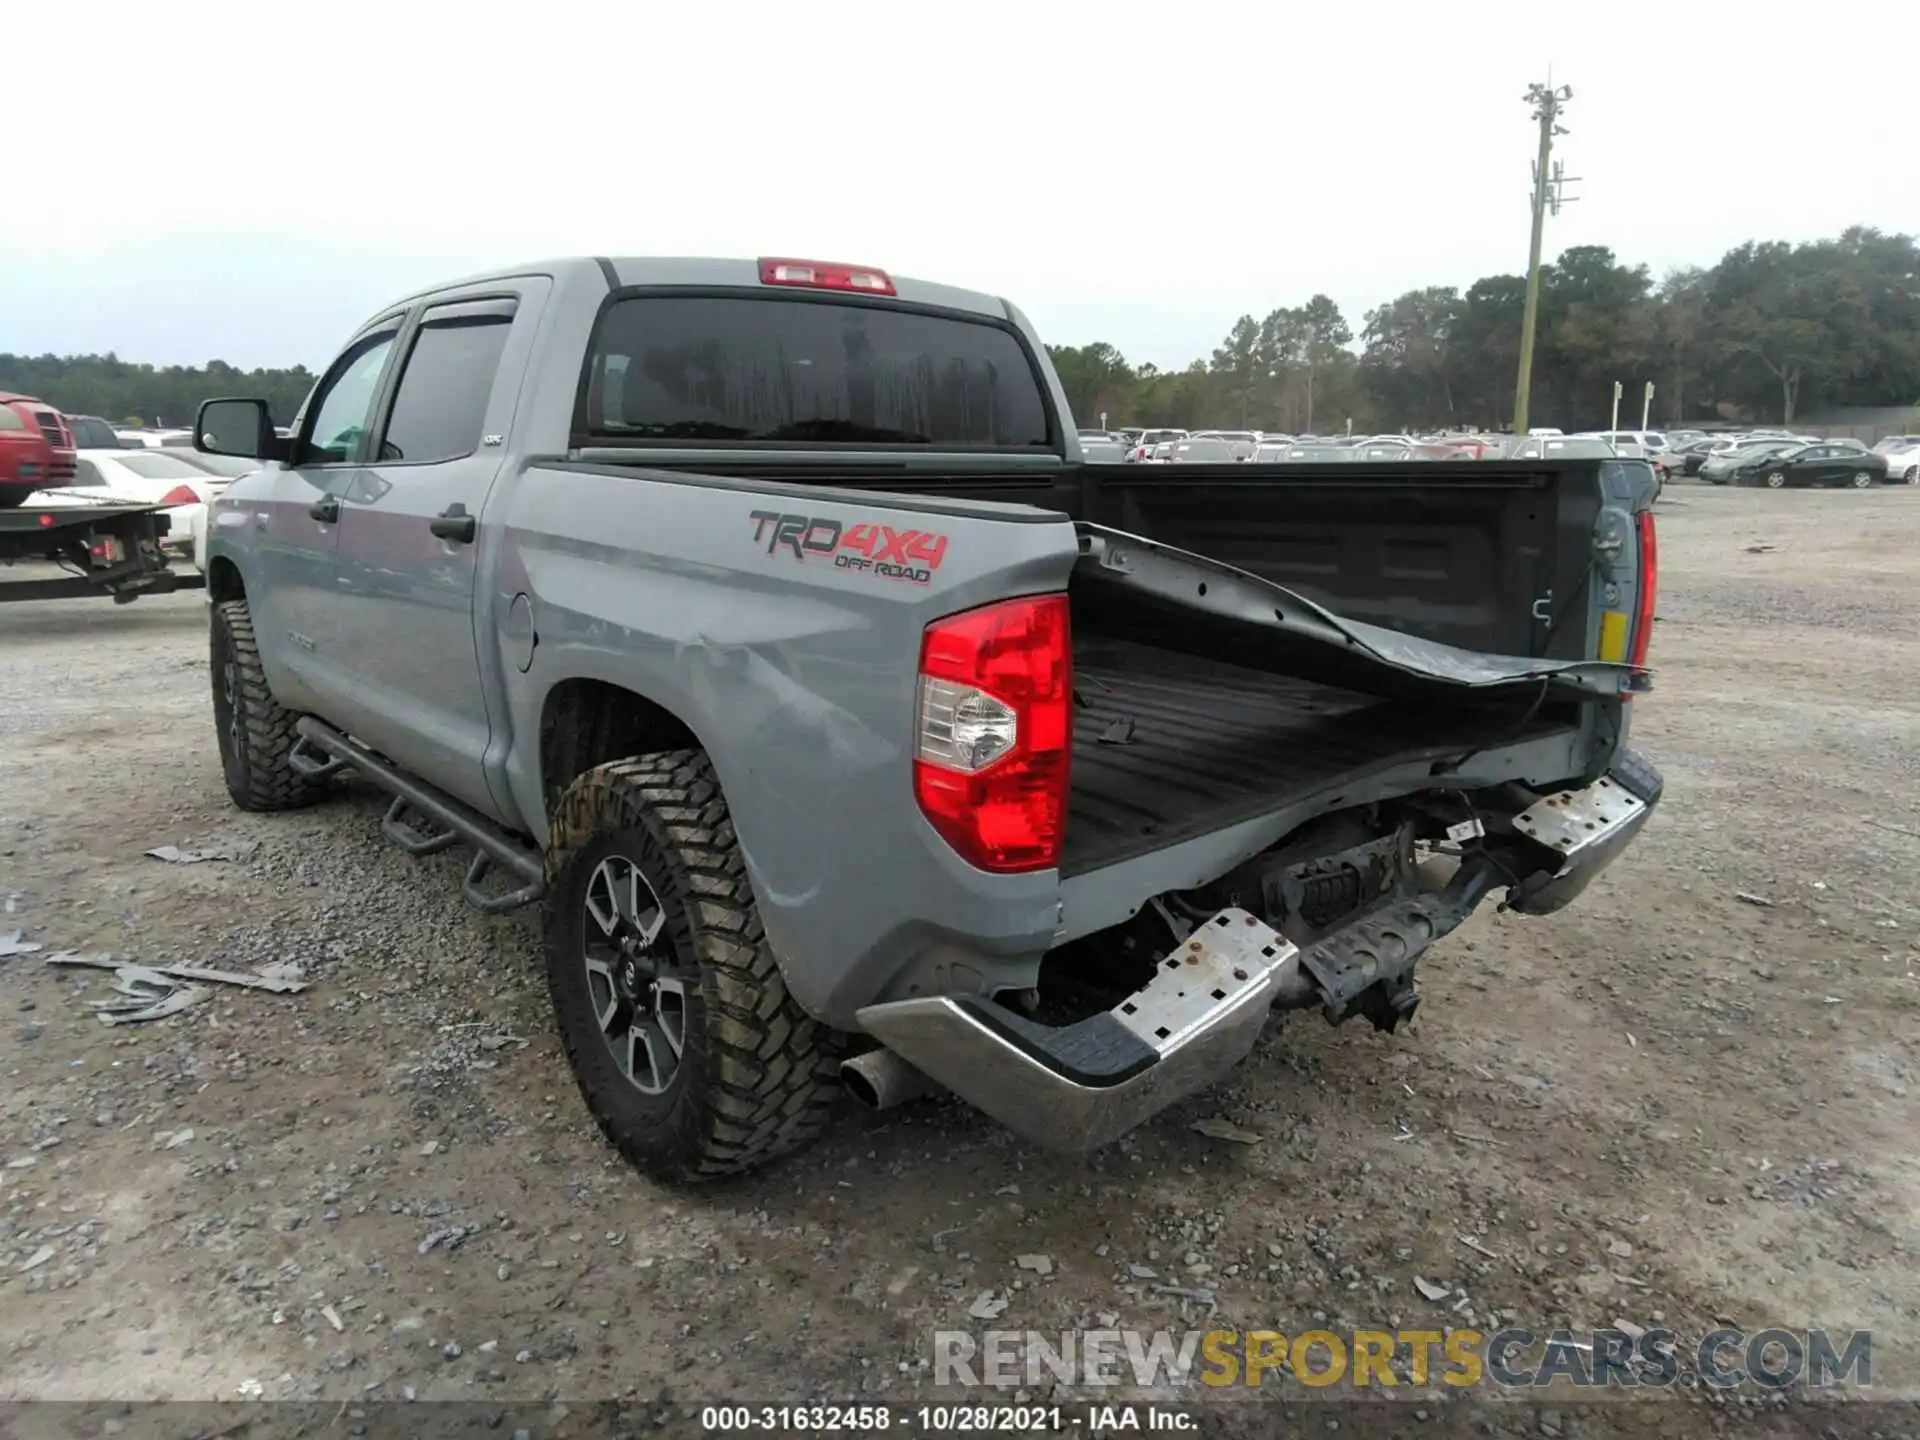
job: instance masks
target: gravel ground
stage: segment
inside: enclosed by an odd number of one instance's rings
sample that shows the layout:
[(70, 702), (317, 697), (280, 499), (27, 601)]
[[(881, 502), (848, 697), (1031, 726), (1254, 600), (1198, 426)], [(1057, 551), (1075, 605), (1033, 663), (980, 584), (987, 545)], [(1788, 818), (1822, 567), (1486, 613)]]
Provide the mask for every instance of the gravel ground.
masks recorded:
[[(246, 969), (287, 961), (315, 982), (297, 996), (230, 989), (170, 1020), (108, 1029), (85, 1008), (110, 982), (18, 955), (0, 966), (0, 1399), (606, 1399), (665, 1416), (711, 1398), (928, 1398), (932, 1330), (964, 1327), (983, 1294), (1007, 1302), (995, 1326), (1263, 1327), (1662, 1323), (1696, 1336), (1719, 1322), (1874, 1329), (1881, 1393), (1920, 1394), (1910, 1347), (1920, 1315), (1920, 1115), (1915, 1038), (1920, 1006), (1920, 492), (1736, 492), (1677, 485), (1663, 502), (1659, 692), (1636, 704), (1636, 742), (1667, 770), (1668, 799), (1641, 842), (1570, 910), (1545, 921), (1483, 913), (1427, 962), (1419, 1022), (1394, 1037), (1293, 1018), (1229, 1081), (1090, 1159), (1041, 1155), (952, 1101), (844, 1117), (817, 1148), (746, 1181), (675, 1194), (619, 1163), (585, 1117), (549, 1024), (529, 921), (478, 916), (458, 900), (459, 858), (410, 859), (377, 837), (381, 800), (363, 788), (293, 817), (247, 817), (225, 801), (208, 710), (202, 598), (0, 606), (0, 929), (55, 950)], [(1189, 1128), (1218, 1114), (1259, 1135), (1259, 1144), (1227, 1144)], [(142, 857), (166, 844), (235, 857), (187, 866)], [(1415, 1275), (1453, 1291), (1441, 1305), (1423, 1298)]]

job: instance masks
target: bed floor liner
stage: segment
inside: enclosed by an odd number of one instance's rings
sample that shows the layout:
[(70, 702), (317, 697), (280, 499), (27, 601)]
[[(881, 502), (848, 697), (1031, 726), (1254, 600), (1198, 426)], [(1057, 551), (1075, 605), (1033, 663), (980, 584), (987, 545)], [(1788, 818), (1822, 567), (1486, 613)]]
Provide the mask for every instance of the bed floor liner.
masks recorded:
[(1124, 642), (1097, 639), (1075, 647), (1075, 710), (1068, 826), (1060, 869), (1066, 875), (1085, 873), (1266, 813), (1324, 791), (1337, 798), (1340, 785), (1408, 760), (1446, 760), (1492, 744), (1521, 740), (1559, 728), (1550, 722), (1508, 720), (1491, 733), (1486, 714), (1455, 714)]

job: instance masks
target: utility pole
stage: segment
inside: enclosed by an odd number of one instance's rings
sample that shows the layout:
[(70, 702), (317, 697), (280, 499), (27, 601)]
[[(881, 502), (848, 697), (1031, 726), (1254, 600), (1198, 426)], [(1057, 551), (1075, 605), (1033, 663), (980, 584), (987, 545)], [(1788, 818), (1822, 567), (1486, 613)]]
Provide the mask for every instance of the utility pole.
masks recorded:
[(1563, 175), (1563, 167), (1551, 161), (1553, 139), (1569, 132), (1557, 123), (1562, 107), (1572, 98), (1571, 86), (1553, 87), (1550, 76), (1547, 82), (1531, 84), (1525, 96), (1539, 129), (1538, 151), (1533, 171), (1531, 243), (1513, 422), (1513, 433), (1524, 436), (1528, 428), (1531, 372), (1538, 312), (1544, 224), (1548, 212), (1558, 215), (1561, 205), (1571, 198), (1562, 193), (1570, 178)]

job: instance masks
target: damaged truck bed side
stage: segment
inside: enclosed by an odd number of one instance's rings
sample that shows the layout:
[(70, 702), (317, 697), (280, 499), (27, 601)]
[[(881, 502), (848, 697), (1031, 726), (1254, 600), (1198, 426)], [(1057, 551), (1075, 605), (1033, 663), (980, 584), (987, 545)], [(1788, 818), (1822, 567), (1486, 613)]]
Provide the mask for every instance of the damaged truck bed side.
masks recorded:
[(573, 260), (480, 277), (402, 300), (367, 323), (328, 370), (283, 442), (258, 401), (209, 401), (195, 443), (272, 462), (215, 504), (208, 544), (216, 716), (228, 792), (248, 809), (303, 806), (348, 772), (392, 795), (385, 832), (412, 853), (470, 849), (465, 896), (488, 911), (538, 902), (556, 1017), (585, 1100), (611, 1140), (637, 1163), (669, 1176), (719, 1175), (765, 1161), (816, 1132), (841, 1088), (883, 1106), (937, 1084), (1048, 1146), (1100, 1145), (1231, 1068), (1277, 1008), (1396, 1027), (1415, 1010), (1415, 962), (1493, 893), (1525, 915), (1566, 905), (1631, 841), (1660, 799), (1660, 775), (1626, 744), (1632, 697), (1646, 689), (1656, 572), (1651, 471), (1631, 461), (1165, 467), (1084, 465), (1059, 383), (1026, 319), (1002, 300), (851, 267), (792, 261)]

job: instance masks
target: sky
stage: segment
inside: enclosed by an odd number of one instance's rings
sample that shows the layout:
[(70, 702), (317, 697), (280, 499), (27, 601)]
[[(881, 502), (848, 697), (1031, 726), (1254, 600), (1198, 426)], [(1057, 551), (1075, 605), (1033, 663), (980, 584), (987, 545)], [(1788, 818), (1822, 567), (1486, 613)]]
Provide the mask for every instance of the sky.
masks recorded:
[[(102, 0), (71, 0), (45, 15), (86, 72), (43, 63), (9, 69), (7, 131), (14, 164), (0, 206), (0, 352), (100, 353), (161, 364), (324, 365), (359, 322), (409, 290), (499, 266), (567, 254), (798, 256), (866, 264), (1011, 297), (1053, 343), (1111, 342), (1131, 359), (1173, 368), (1209, 354), (1235, 319), (1329, 293), (1358, 332), (1364, 310), (1408, 289), (1525, 269), (1534, 127), (1522, 96), (1534, 80), (1572, 85), (1559, 148), (1576, 200), (1548, 223), (1546, 250), (1600, 243), (1653, 271), (1710, 262), (1745, 239), (1813, 240), (1857, 223), (1920, 233), (1919, 7), (1877, 0), (1762, 13), (1686, 0), (1569, 6), (1506, 3), (1283, 6), (1251, 0), (1084, 4), (1071, 0), (653, 4), (552, 0), (533, 6), (179, 1), (140, 13)], [(70, 192), (24, 184), (53, 159)]]

